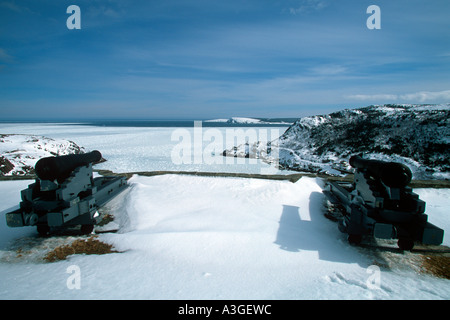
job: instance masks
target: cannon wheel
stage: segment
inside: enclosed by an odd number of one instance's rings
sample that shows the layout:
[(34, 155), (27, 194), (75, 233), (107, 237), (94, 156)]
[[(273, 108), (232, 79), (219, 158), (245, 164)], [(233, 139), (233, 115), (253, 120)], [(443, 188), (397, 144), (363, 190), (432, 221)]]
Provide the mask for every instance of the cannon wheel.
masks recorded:
[(398, 247), (402, 250), (408, 251), (412, 250), (414, 246), (414, 242), (412, 239), (408, 238), (399, 238), (398, 242), (397, 243)]
[(349, 234), (348, 237), (348, 242), (353, 245), (359, 245), (361, 243), (362, 239), (362, 235), (356, 234)]
[(50, 231), (50, 227), (47, 225), (37, 225), (37, 232), (38, 232), (40, 236), (47, 236)]
[(94, 229), (94, 225), (92, 224), (85, 224), (81, 225), (81, 226), (80, 230), (82, 234), (88, 234), (92, 233)]

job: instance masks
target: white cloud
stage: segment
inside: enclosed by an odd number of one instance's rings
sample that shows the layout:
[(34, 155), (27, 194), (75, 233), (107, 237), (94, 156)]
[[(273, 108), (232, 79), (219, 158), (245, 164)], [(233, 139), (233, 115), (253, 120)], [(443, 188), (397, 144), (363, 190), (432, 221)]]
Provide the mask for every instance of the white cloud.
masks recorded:
[(321, 66), (314, 67), (309, 70), (314, 74), (326, 76), (342, 74), (346, 72), (347, 68), (340, 65), (319, 65)]
[(349, 95), (345, 97), (352, 100), (366, 101), (369, 100), (397, 100), (398, 98), (398, 96), (397, 95), (387, 94), (380, 94), (370, 95), (359, 94), (355, 95)]
[(114, 9), (110, 7), (102, 6), (92, 6), (87, 8), (87, 15), (94, 18), (105, 17), (114, 18), (118, 18), (121, 16), (118, 10)]
[(438, 100), (442, 100), (450, 101), (450, 90), (445, 90), (447, 91), (433, 92), (425, 92), (427, 91), (420, 92), (401, 95), (400, 94), (400, 99), (403, 100), (416, 100), (420, 102), (425, 102)]
[(294, 7), (289, 8), (289, 13), (295, 15), (309, 12), (313, 11), (317, 11), (322, 9), (326, 7), (327, 5), (324, 1), (318, 0), (303, 0), (298, 7), (294, 8)]
[(354, 95), (349, 95), (345, 97), (352, 100), (367, 101), (390, 101), (394, 102), (398, 101), (403, 102), (418, 102), (422, 103), (429, 102), (435, 102), (439, 101), (442, 102), (446, 102), (450, 101), (450, 90), (445, 90), (436, 92), (424, 91), (412, 93), (402, 94), (382, 94), (366, 95), (362, 94)]

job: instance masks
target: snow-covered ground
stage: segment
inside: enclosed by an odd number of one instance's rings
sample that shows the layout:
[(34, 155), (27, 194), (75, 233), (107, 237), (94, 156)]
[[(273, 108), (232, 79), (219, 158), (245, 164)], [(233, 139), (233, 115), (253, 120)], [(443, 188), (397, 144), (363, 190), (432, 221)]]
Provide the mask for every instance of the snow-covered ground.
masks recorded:
[[(422, 256), (416, 253), (403, 253), (350, 246), (336, 224), (325, 218), (320, 179), (303, 178), (296, 182), (255, 179), (169, 175), (146, 177), (135, 175), (129, 181), (129, 188), (106, 206), (104, 210), (114, 215), (116, 220), (106, 227), (120, 230), (116, 233), (99, 234), (100, 241), (112, 244), (119, 253), (100, 255), (73, 255), (62, 261), (51, 263), (42, 260), (46, 253), (57, 245), (69, 243), (76, 238), (72, 236), (38, 237), (34, 227), (7, 228), (4, 215), (20, 203), (20, 191), (33, 181), (0, 181), (0, 299), (450, 299), (450, 281), (420, 271)], [(119, 172), (130, 171), (170, 170), (171, 164), (167, 157), (178, 141), (171, 141), (172, 128), (124, 128), (29, 124), (1, 126), (1, 133), (36, 134), (56, 139), (69, 139), (88, 150), (99, 149), (108, 161), (102, 164), (103, 168)], [(450, 246), (449, 189), (415, 189), (426, 203), (430, 221), (445, 230), (444, 245)], [(260, 173), (261, 163), (247, 164), (239, 170)], [(198, 164), (192, 163), (183, 167), (194, 171)], [(212, 169), (224, 168), (212, 165)]]
[[(111, 244), (120, 252), (103, 255), (74, 255), (63, 261), (51, 263), (42, 261), (45, 252), (59, 244), (68, 242), (71, 237), (37, 238), (34, 228), (11, 229), (5, 226), (4, 211), (18, 203), (20, 189), (25, 188), (29, 181), (0, 181), (0, 280), (0, 299), (450, 299), (450, 281), (418, 272), (420, 258), (418, 254), (388, 252), (349, 246), (343, 234), (339, 232), (336, 224), (323, 217), (323, 197), (320, 186), (321, 181), (313, 178), (302, 178), (296, 183), (269, 180), (166, 175), (152, 177), (135, 176), (129, 180), (130, 188), (109, 203), (106, 209), (117, 218), (108, 227), (120, 229), (117, 233), (101, 234), (98, 239)], [(450, 232), (450, 225), (448, 217), (450, 190), (423, 190), (417, 190), (427, 203), (430, 220)], [(72, 289), (74, 270), (78, 272), (79, 288)], [(447, 235), (443, 244), (450, 245), (450, 240)]]

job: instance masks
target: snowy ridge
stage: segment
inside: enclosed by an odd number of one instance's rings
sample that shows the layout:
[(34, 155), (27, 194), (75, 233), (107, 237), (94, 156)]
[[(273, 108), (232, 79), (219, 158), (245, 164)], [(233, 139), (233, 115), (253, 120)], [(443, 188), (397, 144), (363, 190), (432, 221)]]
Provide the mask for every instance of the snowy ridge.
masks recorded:
[(232, 117), (228, 119), (220, 119), (206, 120), (205, 122), (221, 123), (234, 124), (291, 124), (291, 123), (283, 121), (270, 121), (263, 119), (250, 118), (240, 117)]
[(239, 146), (231, 150), (226, 150), (226, 155), (267, 158), (272, 161), (279, 161), (280, 167), (299, 171), (318, 172), (338, 175), (352, 170), (348, 163), (348, 159), (353, 155), (362, 153), (368, 158), (405, 163), (413, 172), (415, 179), (450, 179), (450, 104), (444, 105), (393, 105), (373, 106), (357, 109), (340, 111), (325, 115), (306, 117), (299, 119), (278, 139), (271, 143), (272, 155), (257, 154), (255, 146)]
[(232, 118), (226, 119), (219, 119), (207, 120), (204, 122), (217, 122), (230, 123), (251, 124), (258, 124), (262, 122), (261, 120), (252, 118), (233, 117)]
[(85, 152), (84, 148), (80, 147), (75, 143), (71, 141), (60, 139), (53, 139), (42, 136), (34, 135), (12, 134), (0, 134), (0, 176), (7, 175), (7, 176), (31, 174), (34, 173), (34, 165), (39, 159), (45, 157), (83, 153)]

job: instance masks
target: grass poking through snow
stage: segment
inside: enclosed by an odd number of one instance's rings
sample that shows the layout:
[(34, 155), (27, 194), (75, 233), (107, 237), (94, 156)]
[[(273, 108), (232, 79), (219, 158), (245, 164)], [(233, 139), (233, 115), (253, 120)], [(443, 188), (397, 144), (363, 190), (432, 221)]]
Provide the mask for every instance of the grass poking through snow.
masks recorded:
[(49, 262), (53, 262), (61, 260), (65, 260), (69, 256), (75, 254), (104, 254), (118, 252), (112, 249), (112, 245), (99, 241), (96, 236), (92, 236), (87, 239), (78, 239), (74, 241), (69, 245), (62, 245), (57, 247), (48, 253), (43, 259)]

